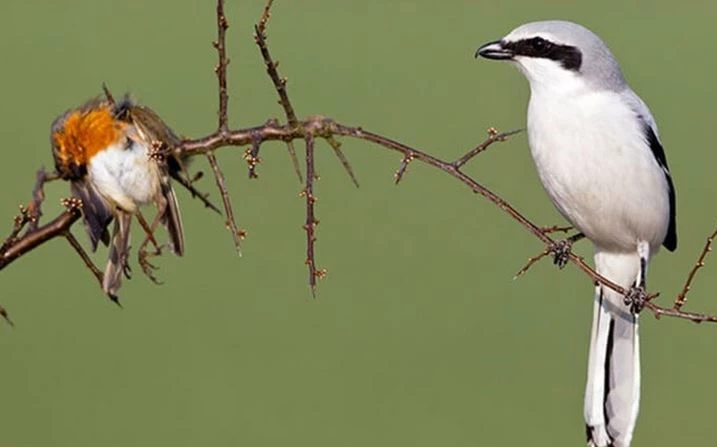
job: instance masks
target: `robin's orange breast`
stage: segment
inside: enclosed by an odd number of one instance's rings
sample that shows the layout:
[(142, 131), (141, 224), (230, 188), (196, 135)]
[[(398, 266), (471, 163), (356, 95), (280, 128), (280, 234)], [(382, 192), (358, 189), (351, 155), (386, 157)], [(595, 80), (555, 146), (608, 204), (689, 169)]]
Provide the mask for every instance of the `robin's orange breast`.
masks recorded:
[(62, 128), (52, 135), (57, 148), (57, 155), (61, 163), (65, 165), (74, 164), (80, 166), (85, 166), (99, 152), (113, 144), (121, 137), (124, 124), (114, 118), (109, 107), (102, 107), (94, 109), (73, 112), (68, 115)]

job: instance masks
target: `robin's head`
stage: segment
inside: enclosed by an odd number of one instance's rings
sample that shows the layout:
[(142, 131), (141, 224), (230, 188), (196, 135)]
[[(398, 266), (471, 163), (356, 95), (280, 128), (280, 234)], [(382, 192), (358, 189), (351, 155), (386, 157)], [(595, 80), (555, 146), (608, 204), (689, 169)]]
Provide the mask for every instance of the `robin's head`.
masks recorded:
[(97, 154), (124, 137), (125, 119), (131, 104), (127, 98), (117, 103), (104, 99), (96, 98), (77, 108), (69, 110), (55, 120), (52, 125), (50, 138), (58, 172), (65, 178), (75, 178), (82, 177), (86, 172), (87, 163)]

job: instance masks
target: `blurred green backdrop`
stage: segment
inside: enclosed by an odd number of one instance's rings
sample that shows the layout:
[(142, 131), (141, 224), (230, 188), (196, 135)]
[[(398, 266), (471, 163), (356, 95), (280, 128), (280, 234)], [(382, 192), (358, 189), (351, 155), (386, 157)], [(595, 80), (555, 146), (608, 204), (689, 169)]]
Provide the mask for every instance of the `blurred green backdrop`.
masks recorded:
[[(330, 271), (313, 300), (306, 285), (302, 199), (283, 145), (266, 144), (258, 180), (248, 181), (240, 149), (220, 151), (241, 225), (249, 234), (240, 260), (220, 219), (180, 192), (188, 242), (186, 259), (162, 258), (160, 276), (167, 284), (154, 286), (138, 272), (122, 289), (123, 311), (110, 303), (64, 241), (54, 241), (0, 273), (0, 300), (17, 322), (15, 330), (0, 324), (0, 446), (141, 446), (145, 445), (362, 446), (583, 445), (582, 400), (593, 287), (574, 267), (559, 272), (546, 262), (517, 282), (510, 279), (525, 260), (543, 247), (493, 206), (445, 175), (414, 163), (400, 188), (391, 183), (400, 157), (358, 141), (344, 143), (363, 187), (354, 189), (325, 145), (320, 150), (318, 261)], [(559, 17), (581, 22), (598, 32), (616, 53), (633, 87), (644, 97), (658, 120), (678, 192), (680, 250), (655, 259), (650, 285), (668, 298), (676, 292), (715, 220), (714, 133), (714, 6), (703, 2), (431, 1), (277, 0), (268, 36), (300, 115), (323, 114), (391, 136), (445, 157), (455, 157), (482, 140), (489, 125), (505, 130), (524, 126), (528, 90), (525, 80), (510, 66), (472, 58), (476, 47), (527, 21)], [(127, 90), (155, 109), (182, 134), (201, 137), (215, 127), (214, 6), (212, 1), (4, 0), (0, 5), (2, 176), (0, 180), (0, 230), (6, 234), (19, 204), (27, 201), (37, 167), (52, 165), (47, 130), (54, 116), (100, 92), (103, 80), (116, 92)], [(708, 445), (712, 442), (716, 327), (655, 319), (643, 317), (643, 404), (634, 446)], [(232, 127), (255, 125), (282, 115), (251, 36), (262, 1), (229, 1), (230, 101)], [(529, 158), (524, 134), (483, 154), (468, 170), (542, 225), (561, 222), (541, 190)], [(717, 311), (717, 259), (712, 259), (689, 297), (692, 309)], [(46, 214), (57, 212), (67, 184), (49, 185)], [(101, 250), (95, 258), (103, 265), (106, 252)], [(214, 191), (209, 177), (201, 185)]]

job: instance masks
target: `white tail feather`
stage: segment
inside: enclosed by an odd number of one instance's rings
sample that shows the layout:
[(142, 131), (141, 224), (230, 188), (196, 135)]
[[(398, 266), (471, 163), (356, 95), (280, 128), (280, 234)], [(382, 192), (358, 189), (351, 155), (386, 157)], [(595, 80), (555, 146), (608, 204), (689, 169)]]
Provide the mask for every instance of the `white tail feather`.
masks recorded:
[[(587, 427), (588, 445), (599, 447), (629, 447), (635, 426), (639, 407), (640, 377), (638, 317), (632, 314), (624, 303), (621, 295), (606, 287), (598, 286), (596, 290), (588, 367), (588, 377), (585, 399), (585, 418)], [(627, 289), (638, 279), (640, 262), (637, 254), (616, 254), (597, 251), (595, 257), (597, 272)]]

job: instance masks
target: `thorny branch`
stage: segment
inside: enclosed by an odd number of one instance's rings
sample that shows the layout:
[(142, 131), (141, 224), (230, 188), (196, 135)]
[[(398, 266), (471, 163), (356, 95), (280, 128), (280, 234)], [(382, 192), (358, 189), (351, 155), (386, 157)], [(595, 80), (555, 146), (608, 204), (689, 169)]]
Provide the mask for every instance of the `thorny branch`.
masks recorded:
[[(218, 62), (214, 70), (217, 77), (219, 97), (217, 134), (223, 135), (228, 133), (228, 105), (227, 72), (229, 61), (226, 54), (226, 31), (229, 25), (224, 12), (224, 0), (218, 0), (216, 9), (217, 39), (211, 43), (217, 51), (218, 57)], [(225, 213), (227, 229), (231, 231), (236, 250), (241, 256), (241, 245), (242, 233), (238, 228), (234, 215), (228, 190), (226, 186), (225, 178), (218, 164), (216, 157), (213, 152), (207, 152), (206, 156), (214, 174), (216, 183), (222, 197)]]
[(235, 246), (239, 254), (241, 255), (241, 249), (240, 244), (245, 232), (238, 228), (234, 217), (230, 196), (225, 182), (225, 178), (220, 168), (216, 157), (213, 152), (207, 152), (206, 156), (214, 174), (218, 189), (220, 190), (225, 211), (226, 221), (226, 226), (232, 233)]
[[(87, 254), (70, 231), (72, 225), (81, 218), (81, 203), (77, 198), (64, 199), (60, 202), (67, 209), (57, 217), (43, 226), (38, 226), (41, 214), (41, 206), (45, 198), (44, 191), (44, 184), (59, 178), (55, 172), (49, 173), (42, 169), (36, 173), (36, 182), (32, 195), (32, 199), (28, 206), (20, 206), (20, 215), (15, 217), (13, 229), (8, 237), (0, 247), (0, 270), (22, 256), (55, 237), (64, 237), (75, 250), (100, 283), (102, 283), (102, 274), (92, 262)], [(0, 306), (0, 316), (12, 325), (6, 309)], [(20, 237), (20, 232), (25, 231)]]
[(559, 232), (566, 233), (573, 229), (573, 227), (571, 226), (562, 226), (555, 225), (551, 226), (541, 227), (541, 229), (544, 233), (549, 234)]
[(705, 260), (707, 256), (712, 250), (712, 245), (717, 235), (717, 227), (707, 239), (705, 244), (695, 264), (688, 274), (686, 281), (685, 286), (678, 295), (674, 303), (673, 309), (679, 312), (686, 302), (688, 294), (691, 288), (691, 285), (698, 270), (705, 266)]
[(96, 267), (91, 259), (83, 248), (79, 242), (71, 232), (67, 231), (64, 235), (68, 242), (75, 250), (80, 257), (96, 278), (101, 286), (103, 279), (103, 272)]
[(317, 278), (324, 278), (326, 274), (326, 269), (317, 269), (315, 263), (315, 241), (316, 243), (315, 229), (319, 222), (315, 217), (315, 204), (317, 200), (313, 191), (313, 185), (314, 181), (317, 177), (315, 171), (314, 144), (315, 142), (313, 134), (307, 133), (305, 137), (306, 151), (306, 181), (305, 188), (301, 195), (304, 196), (306, 203), (306, 221), (304, 227), (307, 239), (307, 252), (306, 263), (308, 267), (309, 279), (309, 284), (313, 295), (315, 296)]
[(499, 133), (497, 129), (490, 127), (488, 131), (489, 138), (475, 148), (469, 151), (453, 163), (456, 168), (460, 168), (473, 158), (484, 151), (496, 141), (504, 141), (511, 136), (512, 136), (522, 131), (520, 130), (516, 130), (504, 133)]
[[(279, 75), (278, 70), (279, 62), (272, 59), (270, 55), (268, 46), (266, 42), (266, 27), (270, 18), (273, 0), (267, 0), (266, 4), (259, 21), (255, 28), (254, 38), (256, 43), (265, 62), (267, 72), (279, 96), (279, 103), (284, 111), (286, 118), (290, 125), (295, 125), (298, 121), (297, 117), (288, 96), (286, 85), (289, 78), (283, 78)], [(303, 180), (298, 158), (293, 143), (293, 140), (286, 141), (288, 150), (295, 172), (301, 183)], [(259, 148), (258, 144), (254, 156), (258, 155)]]
[[(61, 214), (50, 222), (40, 227), (39, 221), (42, 214), (41, 206), (45, 198), (44, 191), (44, 184), (58, 178), (55, 173), (49, 173), (40, 168), (36, 175), (36, 182), (33, 190), (31, 202), (26, 206), (20, 206), (20, 214), (14, 218), (14, 224), (11, 233), (0, 247), (0, 270), (18, 258), (54, 237), (63, 236), (81, 216), (81, 211), (76, 207), (67, 207), (66, 211)], [(19, 236), (24, 229), (24, 235)]]
[[(255, 27), (255, 40), (266, 66), (267, 73), (273, 84), (279, 96), (279, 103), (282, 107), (290, 127), (298, 124), (298, 120), (294, 109), (288, 95), (287, 88), (288, 78), (281, 76), (278, 71), (279, 62), (272, 58), (267, 44), (266, 27), (271, 16), (270, 8), (274, 0), (268, 0), (265, 7), (259, 22)], [(342, 153), (340, 143), (331, 136), (325, 138), (336, 154), (353, 183), (358, 187), (359, 184), (352, 168), (346, 156)], [(288, 148), (294, 162), (297, 174), (301, 180), (301, 175), (294, 149), (292, 141), (287, 141)]]
[[(556, 252), (556, 247), (566, 246), (561, 241), (552, 239), (549, 235), (556, 232), (568, 232), (570, 227), (539, 227), (503, 199), (461, 170), (464, 165), (493, 144), (504, 141), (518, 131), (501, 133), (491, 128), (485, 141), (454, 161), (442, 160), (423, 151), (358, 127), (344, 125), (326, 117), (314, 116), (303, 119), (297, 117), (287, 92), (285, 79), (278, 74), (278, 62), (272, 59), (267, 43), (266, 28), (271, 12), (272, 1), (268, 0), (255, 30), (255, 39), (287, 119), (286, 125), (272, 118), (259, 126), (234, 130), (229, 129), (227, 109), (227, 81), (226, 30), (228, 26), (224, 12), (224, 0), (217, 0), (217, 39), (214, 43), (219, 59), (216, 69), (219, 87), (219, 123), (216, 132), (200, 138), (185, 140), (172, 150), (182, 157), (203, 154), (207, 155), (223, 198), (227, 224), (233, 231), (235, 242), (243, 236), (243, 232), (236, 229), (223, 176), (213, 152), (219, 148), (229, 146), (239, 147), (250, 146), (245, 153), (251, 178), (256, 176), (255, 169), (261, 144), (268, 141), (281, 141), (290, 144), (295, 140), (304, 140), (306, 149), (304, 188), (302, 194), (306, 201), (306, 218), (304, 228), (307, 239), (306, 263), (309, 271), (309, 283), (313, 294), (316, 288), (316, 280), (326, 275), (325, 269), (316, 269), (315, 256), (316, 227), (314, 183), (317, 179), (315, 172), (314, 155), (316, 138), (323, 139), (331, 146), (354, 181), (355, 177), (346, 158), (340, 150), (337, 137), (360, 139), (399, 153), (403, 158), (395, 175), (397, 184), (406, 172), (410, 163), (416, 160), (440, 170), (459, 181), (494, 204), (543, 243), (546, 248), (540, 255), (530, 259), (528, 264), (520, 273), (524, 272), (538, 260)], [(57, 177), (42, 170), (38, 174), (32, 200), (27, 207), (22, 207), (9, 236), (0, 247), (0, 271), (20, 257), (51, 239), (60, 236), (65, 237), (85, 262), (97, 279), (101, 281), (102, 273), (94, 266), (69, 230), (81, 217), (80, 205), (71, 199), (65, 200), (66, 210), (47, 224), (39, 226), (40, 207), (44, 199), (43, 184)], [(644, 306), (658, 318), (664, 316), (686, 319), (695, 322), (717, 322), (717, 316), (682, 311), (687, 295), (717, 236), (716, 228), (708, 239), (695, 264), (671, 307), (663, 307), (653, 303), (658, 293), (648, 294)], [(583, 258), (570, 251), (568, 246), (568, 251), (562, 254), (595, 282), (625, 295), (628, 291), (596, 273)], [(299, 174), (298, 158), (290, 145), (290, 153)], [(7, 318), (6, 310), (0, 307), (0, 316)]]
[(227, 68), (230, 61), (226, 55), (226, 32), (229, 26), (224, 11), (224, 0), (219, 0), (216, 7), (217, 29), (217, 40), (213, 42), (213, 46), (217, 50), (218, 56), (218, 63), (215, 70), (218, 80), (219, 107), (218, 118), (218, 132), (226, 132), (228, 129), (228, 101), (227, 78)]

